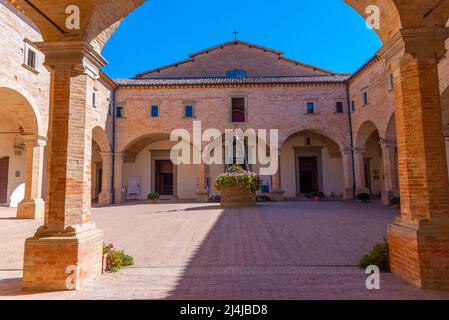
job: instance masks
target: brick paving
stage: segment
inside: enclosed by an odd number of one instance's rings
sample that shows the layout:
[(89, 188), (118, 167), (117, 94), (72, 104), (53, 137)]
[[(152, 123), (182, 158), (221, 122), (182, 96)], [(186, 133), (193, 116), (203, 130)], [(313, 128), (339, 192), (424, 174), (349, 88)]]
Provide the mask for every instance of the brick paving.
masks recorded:
[(215, 205), (201, 204), (178, 204), (174, 203), (153, 205), (144, 204), (92, 209), (94, 220), (100, 228), (105, 229), (106, 239), (135, 257), (135, 266), (114, 274), (106, 274), (77, 292), (28, 293), (21, 290), (23, 239), (32, 234), (42, 222), (10, 219), (14, 214), (13, 210), (0, 207), (0, 299), (443, 299), (449, 299), (449, 293), (420, 290), (391, 274), (381, 274), (381, 291), (370, 291), (365, 288), (366, 274), (356, 266), (360, 257), (369, 251), (373, 244), (385, 235), (387, 224), (392, 222), (398, 213), (395, 209), (385, 208), (378, 203), (362, 204), (351, 202), (323, 202), (319, 203), (303, 201), (264, 204), (255, 209), (221, 209)]

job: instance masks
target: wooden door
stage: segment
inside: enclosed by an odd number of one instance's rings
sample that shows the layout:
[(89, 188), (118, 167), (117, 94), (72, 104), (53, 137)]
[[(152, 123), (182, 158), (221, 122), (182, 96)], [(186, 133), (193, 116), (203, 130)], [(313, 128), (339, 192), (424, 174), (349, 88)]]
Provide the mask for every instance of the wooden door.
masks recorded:
[(319, 191), (318, 178), (318, 161), (317, 157), (299, 157), (299, 168), (300, 190), (300, 194), (305, 194), (310, 193), (315, 191)]
[(0, 159), (0, 203), (7, 203), (7, 196), (8, 182), (9, 162), (9, 157), (5, 157)]

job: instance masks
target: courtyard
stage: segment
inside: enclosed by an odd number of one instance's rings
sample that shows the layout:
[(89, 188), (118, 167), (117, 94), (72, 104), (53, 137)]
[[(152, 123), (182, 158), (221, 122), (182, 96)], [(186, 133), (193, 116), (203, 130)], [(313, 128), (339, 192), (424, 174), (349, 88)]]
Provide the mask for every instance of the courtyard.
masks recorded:
[(449, 293), (418, 289), (393, 274), (381, 274), (381, 290), (370, 291), (365, 288), (366, 274), (356, 266), (360, 258), (368, 252), (372, 246), (386, 235), (386, 227), (399, 213), (397, 209), (383, 207), (378, 201), (367, 204), (342, 201), (326, 201), (320, 202), (302, 201), (259, 204), (256, 209), (221, 209), (219, 205), (188, 203), (130, 204), (114, 207), (92, 208), (93, 218), (99, 228), (105, 230), (105, 241), (125, 251), (134, 257), (135, 265), (118, 273), (104, 274), (94, 282), (85, 284), (81, 290), (73, 292), (55, 292), (47, 293), (22, 291), (22, 277), (24, 242), (42, 224), (42, 220), (20, 220), (15, 218), (15, 208), (0, 208), (0, 230), (2, 237), (0, 244), (0, 299), (244, 299), (449, 299)]

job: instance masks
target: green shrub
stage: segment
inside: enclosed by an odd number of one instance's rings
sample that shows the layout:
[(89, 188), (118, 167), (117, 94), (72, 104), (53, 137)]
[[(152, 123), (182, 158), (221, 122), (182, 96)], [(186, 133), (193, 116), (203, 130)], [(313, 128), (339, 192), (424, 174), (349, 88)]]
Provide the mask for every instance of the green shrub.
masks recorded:
[(231, 172), (220, 175), (217, 178), (216, 184), (215, 186), (216, 190), (220, 191), (226, 186), (234, 186), (241, 185), (245, 187), (249, 192), (255, 192), (260, 189), (261, 185), (261, 181), (259, 176), (255, 172), (241, 171), (237, 171), (235, 172)]
[(316, 197), (324, 198), (323, 197), (325, 196), (323, 192), (317, 191), (315, 191), (311, 193), (311, 196), (315, 198)]
[(356, 199), (360, 201), (367, 202), (370, 200), (371, 196), (367, 193), (359, 193), (358, 195), (357, 193)]
[(361, 268), (365, 269), (369, 266), (374, 265), (378, 267), (383, 272), (390, 272), (389, 250), (389, 246), (386, 238), (385, 237), (382, 243), (376, 243), (373, 248), (368, 255), (365, 256), (360, 260), (359, 265)]
[(134, 260), (132, 256), (126, 255), (124, 251), (115, 249), (114, 248), (112, 244), (103, 247), (103, 254), (108, 256), (106, 270), (108, 272), (118, 272), (121, 268), (134, 265)]
[(394, 206), (399, 205), (401, 204), (400, 197), (393, 197), (391, 201), (391, 205)]
[(152, 192), (150, 194), (149, 192), (147, 199), (150, 200), (156, 200), (160, 198), (160, 195), (158, 193)]
[(257, 195), (256, 200), (258, 202), (270, 202), (272, 201), (270, 197), (266, 195)]

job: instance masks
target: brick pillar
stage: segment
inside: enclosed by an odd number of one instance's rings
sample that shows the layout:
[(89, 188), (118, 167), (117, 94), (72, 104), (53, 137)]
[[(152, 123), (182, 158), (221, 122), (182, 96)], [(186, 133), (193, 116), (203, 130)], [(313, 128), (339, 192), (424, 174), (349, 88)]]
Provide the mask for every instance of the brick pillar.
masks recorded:
[(84, 283), (101, 274), (103, 237), (103, 232), (95, 227), (90, 215), (91, 189), (91, 152), (92, 140), (86, 100), (87, 96), (88, 77), (93, 77), (104, 61), (89, 45), (82, 42), (71, 42), (69, 43), (41, 43), (40, 48), (46, 55), (45, 64), (51, 73), (50, 108), (48, 136), (47, 192), (44, 225), (38, 229), (34, 237), (27, 239), (25, 243), (23, 285), (25, 289), (38, 290), (76, 290)]
[(386, 43), (381, 53), (393, 73), (396, 114), (396, 120), (401, 201), (401, 215), (388, 229), (391, 264), (392, 271), (420, 287), (432, 289), (449, 289), (449, 198), (446, 193), (449, 188), (447, 167), (442, 124), (438, 73), (437, 66), (439, 59), (443, 57), (446, 51), (444, 42), (449, 36), (448, 28), (403, 29)]
[(207, 189), (207, 180), (206, 182), (207, 176), (207, 167), (206, 165), (203, 161), (202, 163), (198, 165), (198, 187), (197, 198), (197, 202), (202, 203), (207, 203), (209, 200), (209, 192)]
[(18, 205), (17, 214), (17, 218), (22, 219), (38, 219), (44, 217), (45, 207), (45, 203), (42, 197), (42, 185), (43, 163), (43, 158), (44, 148), (46, 144), (46, 138), (43, 138), (35, 136), (23, 136), (26, 148), (26, 161), (25, 184), (25, 193), (23, 201)]
[(112, 152), (99, 152), (102, 159), (102, 189), (98, 200), (100, 205), (110, 205), (112, 200)]
[(120, 204), (125, 202), (125, 193), (123, 181), (123, 170), (125, 154), (121, 153), (115, 153), (114, 158), (115, 156), (115, 164), (114, 185), (114, 203), (116, 204)]
[(382, 193), (382, 203), (385, 205), (390, 205), (392, 199), (398, 192), (397, 180), (396, 163), (396, 144), (386, 143), (381, 144), (383, 156), (384, 182), (384, 189)]
[(354, 151), (354, 164), (355, 174), (356, 192), (357, 194), (362, 193), (370, 193), (370, 190), (366, 187), (367, 183), (366, 184), (365, 167), (365, 153), (366, 149), (362, 148), (355, 148)]
[(354, 197), (354, 193), (353, 188), (354, 184), (353, 173), (353, 167), (352, 150), (350, 149), (342, 149), (341, 151), (342, 155), (343, 171), (343, 176), (344, 188), (343, 199), (346, 200), (352, 200)]

